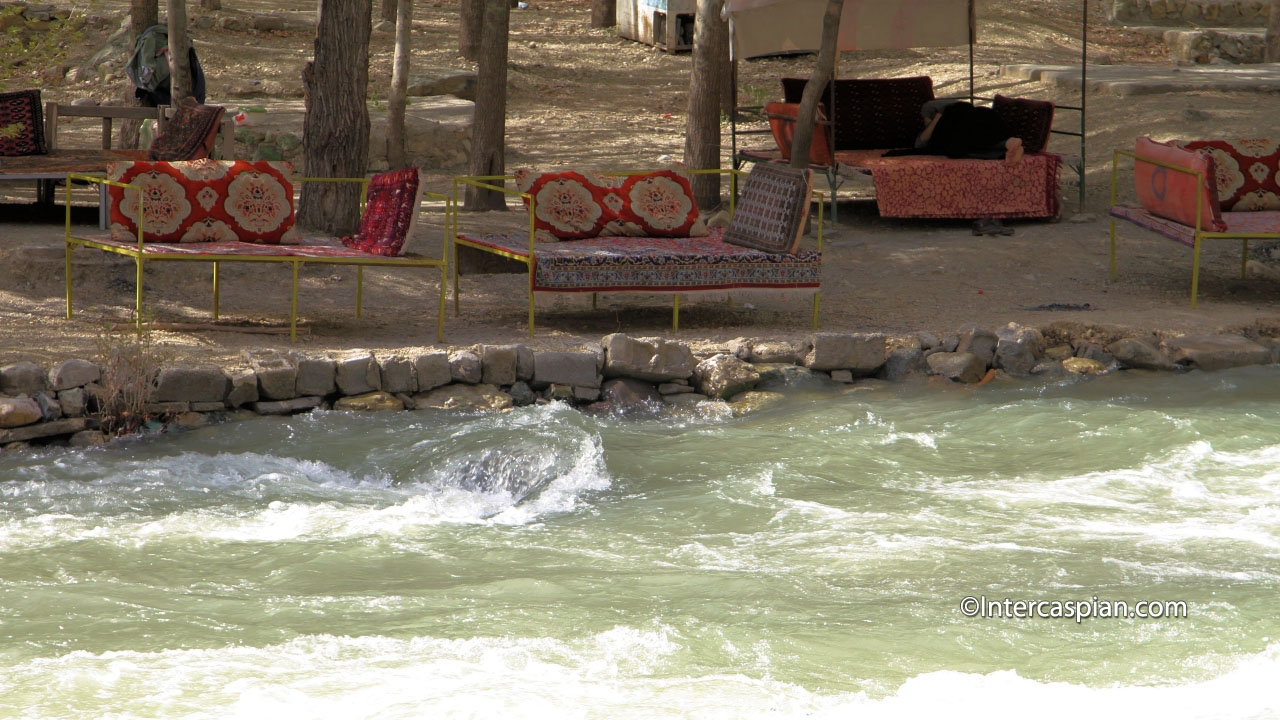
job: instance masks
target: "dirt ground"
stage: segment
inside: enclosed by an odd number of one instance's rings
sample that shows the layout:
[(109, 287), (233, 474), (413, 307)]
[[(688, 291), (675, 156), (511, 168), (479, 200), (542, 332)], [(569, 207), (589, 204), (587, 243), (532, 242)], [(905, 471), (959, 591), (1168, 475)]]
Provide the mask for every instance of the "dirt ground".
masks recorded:
[[(1273, 93), (1184, 93), (1121, 98), (1091, 91), (1088, 101), (1087, 199), (1081, 211), (1073, 172), (1063, 171), (1063, 219), (1015, 222), (1012, 237), (974, 237), (967, 222), (879, 219), (867, 185), (845, 184), (837, 224), (826, 226), (820, 329), (829, 331), (950, 332), (969, 322), (994, 328), (1011, 321), (1074, 334), (1253, 332), (1280, 335), (1280, 283), (1259, 277), (1241, 279), (1239, 243), (1208, 244), (1201, 267), (1199, 306), (1190, 309), (1191, 250), (1135, 228), (1121, 227), (1118, 280), (1109, 281), (1107, 244), (1111, 149), (1131, 147), (1134, 137), (1257, 136), (1273, 133), (1280, 97)], [(512, 13), (507, 164), (643, 170), (682, 156), (690, 56), (670, 54), (588, 27), (589, 5), (583, 0), (534, 3)], [(36, 210), (23, 186), (3, 185), (0, 199), (0, 363), (92, 356), (104, 322), (126, 318), (134, 300), (133, 263), (85, 250), (73, 256), (76, 318), (65, 319), (62, 210)], [(286, 336), (227, 331), (159, 332), (156, 337), (179, 358), (230, 363), (246, 348), (406, 350), (432, 346), (438, 287), (434, 270), (365, 271), (364, 318), (354, 319), (355, 269), (314, 266), (303, 271), (298, 308), (307, 333), (292, 347)], [(1080, 94), (998, 76), (1001, 63), (1079, 61), (1080, 4), (1075, 0), (992, 0), (979, 3), (979, 43), (975, 56), (978, 92), (1054, 99), (1059, 104), (1080, 105)], [(311, 51), (311, 37), (304, 31), (231, 32), (215, 28), (193, 31), (209, 83), (209, 101), (233, 107), (276, 96), (300, 97), (299, 70)], [(682, 299), (679, 338), (704, 348), (739, 336), (799, 339), (809, 332), (810, 298), (803, 294), (715, 293)], [(540, 296), (535, 346), (572, 347), (612, 332), (671, 335), (670, 296), (603, 295), (593, 311), (589, 294)], [(526, 342), (524, 275), (464, 275), (460, 315), (448, 310), (446, 344)], [(240, 326), (288, 325), (288, 268), (239, 265), (223, 269), (221, 308), (224, 320)], [(967, 92), (968, 51), (965, 47), (884, 53), (848, 53), (839, 70), (843, 77), (930, 74), (940, 94)], [(208, 265), (154, 264), (146, 270), (146, 302), (158, 321), (208, 323), (211, 294)], [(415, 6), (413, 66), (468, 68), (456, 54), (456, 0), (418, 1)], [(1091, 2), (1090, 56), (1114, 64), (1168, 63), (1162, 49), (1140, 34), (1106, 26), (1099, 3)], [(793, 56), (740, 63), (739, 88), (744, 100), (779, 96), (779, 76), (808, 74), (813, 58)], [(44, 88), (46, 98), (67, 102), (90, 95), (104, 102), (122, 96), (127, 80)], [(383, 97), (390, 81), (391, 36), (374, 33), (370, 90)], [(220, 15), (275, 12), (306, 18), (314, 2), (246, 0)], [(413, 252), (441, 253), (443, 231), (437, 207), (409, 244)], [(520, 224), (521, 212), (465, 215), (462, 228), (490, 229)], [(72, 217), (80, 232), (91, 232), (97, 217), (92, 195), (81, 197)], [(459, 168), (430, 168), (430, 190), (446, 192)], [(1056, 135), (1050, 149), (1078, 156), (1078, 140)], [(71, 64), (105, 41), (105, 32), (72, 49)], [(104, 12), (127, 12), (127, 3), (103, 2)], [(1060, 110), (1066, 128), (1076, 116)], [(80, 131), (92, 143), (96, 127)]]

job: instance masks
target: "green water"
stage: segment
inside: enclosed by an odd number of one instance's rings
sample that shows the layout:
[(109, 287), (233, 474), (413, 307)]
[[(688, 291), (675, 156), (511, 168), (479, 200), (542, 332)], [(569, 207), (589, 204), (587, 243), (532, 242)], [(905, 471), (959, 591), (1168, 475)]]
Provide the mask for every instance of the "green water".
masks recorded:
[[(90, 451), (0, 455), (0, 717), (761, 717), (1280, 717), (1280, 370), (1256, 368), (1219, 374), (1124, 375), (1050, 388), (869, 385), (843, 395), (795, 396), (780, 407), (737, 420), (718, 410), (634, 418), (591, 418), (557, 405), (472, 418), (429, 412), (363, 416), (334, 413), (249, 421)], [(1182, 601), (1188, 617), (1155, 619), (973, 618), (960, 611), (966, 596), (1033, 601)]]

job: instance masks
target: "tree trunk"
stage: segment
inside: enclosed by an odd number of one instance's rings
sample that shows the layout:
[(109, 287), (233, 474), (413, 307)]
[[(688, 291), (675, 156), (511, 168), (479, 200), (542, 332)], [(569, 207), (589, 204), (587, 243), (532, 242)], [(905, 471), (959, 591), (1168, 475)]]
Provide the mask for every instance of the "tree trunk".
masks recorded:
[(412, 0), (398, 0), (397, 6), (396, 31), (392, 81), (388, 105), (387, 146), (386, 150), (389, 167), (394, 170), (406, 167), (405, 131), (409, 61), (411, 46), (410, 32), (412, 20)]
[(820, 49), (812, 75), (805, 86), (797, 113), (796, 126), (793, 136), (791, 166), (799, 168), (808, 167), (814, 122), (819, 101), (826, 86), (833, 79), (837, 49), (837, 39), (843, 5), (843, 0), (828, 0), (824, 15)]
[(459, 50), (462, 57), (468, 60), (477, 60), (481, 51), (481, 38), (485, 13), (485, 0), (461, 0), (460, 13), (460, 23)]
[(616, 0), (592, 0), (591, 27), (600, 28), (606, 28), (616, 26)]
[[(728, 25), (719, 15), (724, 0), (698, 0), (695, 16), (695, 29), (684, 155), (684, 164), (691, 169), (718, 169), (720, 165), (721, 143), (721, 103), (728, 75), (725, 71), (728, 64)], [(691, 178), (696, 203), (701, 210), (710, 210), (720, 204), (720, 175), (698, 175)]]
[(1280, 62), (1280, 0), (1272, 0), (1265, 38), (1264, 58), (1266, 62)]
[[(130, 57), (139, 36), (149, 27), (158, 23), (158, 0), (131, 0), (130, 23), (130, 43), (128, 49)], [(121, 122), (117, 147), (129, 149), (138, 148), (141, 121), (126, 119)], [(131, 84), (126, 89), (124, 95), (124, 104), (128, 106), (139, 106), (141, 102), (135, 97), (134, 88)]]
[[(508, 0), (484, 0), (484, 25), (478, 61), (477, 84), (469, 174), (475, 176), (503, 175), (505, 170), (504, 149), (509, 22), (510, 8)], [(467, 186), (464, 210), (501, 210), (507, 208), (503, 193)]]
[(391, 22), (398, 22), (398, 8), (400, 3), (396, 0), (382, 0), (380, 10), (380, 20)]
[(192, 77), (188, 51), (189, 45), (187, 30), (187, 17), (185, 0), (167, 0), (168, 20), (168, 50), (171, 72), (170, 81), (172, 105), (176, 107), (186, 98), (192, 96)]
[[(320, 0), (314, 60), (304, 72), (305, 109), (303, 135), (305, 174), (317, 177), (363, 177), (367, 167), (370, 126), (367, 104), (371, 0)], [(299, 225), (334, 235), (350, 234), (357, 228), (359, 220), (359, 186), (351, 183), (303, 183), (297, 214)]]

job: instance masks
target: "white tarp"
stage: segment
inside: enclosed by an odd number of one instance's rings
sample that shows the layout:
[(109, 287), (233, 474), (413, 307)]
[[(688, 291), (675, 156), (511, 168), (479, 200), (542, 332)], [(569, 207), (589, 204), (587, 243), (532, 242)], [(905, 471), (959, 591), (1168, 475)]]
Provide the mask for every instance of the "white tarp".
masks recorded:
[[(838, 43), (838, 50), (882, 50), (965, 45), (970, 42), (973, 23), (973, 0), (844, 0)], [(731, 23), (734, 58), (746, 58), (791, 51), (816, 51), (820, 47), (823, 19), (828, 0), (725, 0), (724, 12)]]

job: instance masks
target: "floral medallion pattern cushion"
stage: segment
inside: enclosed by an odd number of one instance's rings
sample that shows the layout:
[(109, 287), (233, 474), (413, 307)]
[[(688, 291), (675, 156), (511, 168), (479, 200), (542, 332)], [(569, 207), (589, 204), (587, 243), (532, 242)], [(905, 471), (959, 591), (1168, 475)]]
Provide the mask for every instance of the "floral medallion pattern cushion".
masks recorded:
[(1235, 139), (1231, 140), (1202, 140), (1177, 143), (1181, 147), (1190, 150), (1205, 150), (1212, 156), (1216, 173), (1217, 190), (1220, 206), (1223, 211), (1280, 211), (1280, 141), (1268, 139)]
[[(179, 162), (141, 161), (109, 164), (107, 179), (138, 186), (142, 200), (143, 239), (147, 242), (195, 242), (238, 241), (266, 244), (294, 244), (302, 240), (294, 226), (294, 212), (291, 164), (278, 162), (216, 161), (205, 160)], [(112, 237), (127, 240), (137, 235), (139, 190), (110, 187), (109, 192)]]
[(45, 144), (42, 109), (39, 90), (24, 90), (14, 92), (0, 93), (0, 156), (17, 156), (43, 154), (47, 152)]
[(676, 170), (662, 170), (626, 177), (617, 192), (622, 202), (618, 214), (626, 229), (624, 234), (652, 237), (691, 237), (707, 235), (707, 229), (700, 219), (690, 182), (683, 172)]
[[(1136, 141), (1135, 190), (1142, 207), (1149, 213), (1195, 227), (1197, 218), (1197, 206), (1200, 207), (1200, 227), (1205, 230), (1221, 232), (1227, 228), (1222, 219), (1215, 180), (1217, 176), (1213, 157), (1206, 150), (1191, 150), (1141, 137)], [(1143, 161), (1143, 157), (1201, 173), (1205, 179), (1199, 187), (1195, 176)]]
[(369, 182), (366, 194), (366, 202), (359, 229), (355, 235), (345, 236), (340, 240), (345, 246), (378, 255), (393, 256), (401, 254), (404, 244), (415, 226), (423, 187), (420, 172), (416, 167), (375, 175)]
[[(542, 172), (522, 168), (514, 173), (516, 186), (519, 192), (531, 195), (534, 203), (535, 233), (538, 240), (548, 241), (597, 237), (613, 222), (618, 219), (617, 211), (605, 205), (605, 197), (610, 191), (605, 180), (593, 174), (570, 171)], [(525, 199), (526, 208), (530, 200)]]

